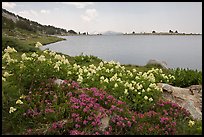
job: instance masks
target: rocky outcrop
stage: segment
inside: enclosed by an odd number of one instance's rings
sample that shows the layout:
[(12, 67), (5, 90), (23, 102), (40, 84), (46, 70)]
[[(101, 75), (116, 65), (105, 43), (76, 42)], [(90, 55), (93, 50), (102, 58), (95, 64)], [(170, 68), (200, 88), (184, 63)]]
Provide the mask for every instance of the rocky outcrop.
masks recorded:
[(165, 61), (160, 62), (160, 61), (152, 59), (150, 59), (147, 63), (146, 65), (160, 65), (162, 68), (167, 69), (168, 69), (167, 64)]
[(162, 96), (166, 99), (175, 103), (189, 111), (194, 120), (202, 120), (202, 86), (194, 85), (188, 88), (183, 88), (171, 86), (172, 85), (162, 83), (158, 83), (157, 86), (163, 89), (163, 93)]

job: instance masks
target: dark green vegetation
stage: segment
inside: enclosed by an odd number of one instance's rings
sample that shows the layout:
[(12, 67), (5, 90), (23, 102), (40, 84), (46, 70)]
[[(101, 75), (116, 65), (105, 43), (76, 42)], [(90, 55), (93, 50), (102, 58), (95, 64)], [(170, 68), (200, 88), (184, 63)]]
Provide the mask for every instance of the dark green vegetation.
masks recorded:
[(172, 84), (176, 86), (183, 87), (188, 87), (192, 85), (198, 85), (196, 84), (202, 85), (202, 72), (197, 70), (184, 69), (178, 68), (176, 70), (175, 68), (172, 72), (172, 73), (175, 77), (175, 79)]

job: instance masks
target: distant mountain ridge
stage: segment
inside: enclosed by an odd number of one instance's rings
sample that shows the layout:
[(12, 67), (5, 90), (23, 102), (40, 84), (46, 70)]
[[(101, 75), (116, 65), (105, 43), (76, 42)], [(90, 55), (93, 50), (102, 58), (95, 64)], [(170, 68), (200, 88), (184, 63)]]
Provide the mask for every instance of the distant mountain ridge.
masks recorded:
[(124, 33), (120, 32), (110, 31), (106, 31), (101, 34), (103, 35), (122, 35)]
[(105, 35), (122, 35), (123, 33), (122, 32), (110, 31), (98, 32), (100, 31), (94, 31), (89, 34), (94, 35), (100, 34)]
[(75, 31), (71, 30), (67, 31), (66, 29), (60, 28), (55, 27), (50, 25), (42, 25), (34, 21), (32, 21), (10, 12), (2, 8), (2, 29), (11, 29), (18, 28), (29, 31), (36, 32), (44, 34), (55, 35), (59, 35), (74, 34), (78, 34)]

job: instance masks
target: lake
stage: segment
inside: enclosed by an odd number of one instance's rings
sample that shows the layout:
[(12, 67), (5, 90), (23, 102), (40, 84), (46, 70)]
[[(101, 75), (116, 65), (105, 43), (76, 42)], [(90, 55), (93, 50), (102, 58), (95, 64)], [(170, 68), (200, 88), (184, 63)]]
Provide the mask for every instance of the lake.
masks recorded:
[(110, 61), (112, 60), (120, 62), (122, 64), (127, 64), (144, 65), (151, 59), (155, 59), (159, 61), (164, 61), (167, 63), (167, 67), (172, 68), (186, 68), (193, 69), (202, 70), (202, 35), (187, 35), (189, 36), (181, 35), (105, 35), (91, 36), (60, 36), (67, 39), (66, 40), (51, 44), (41, 47), (42, 50), (48, 48), (53, 51), (58, 52), (72, 56), (76, 56), (81, 54), (86, 55), (93, 55), (98, 57), (106, 61)]

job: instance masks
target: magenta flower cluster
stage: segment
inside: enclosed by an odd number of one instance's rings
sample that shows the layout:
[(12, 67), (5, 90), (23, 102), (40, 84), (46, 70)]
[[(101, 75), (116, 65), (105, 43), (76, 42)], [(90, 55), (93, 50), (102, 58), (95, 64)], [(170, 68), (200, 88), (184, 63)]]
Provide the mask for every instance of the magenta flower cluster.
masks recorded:
[[(140, 134), (144, 135), (159, 134), (166, 134), (172, 135), (176, 134), (177, 116), (176, 114), (182, 112), (186, 116), (190, 115), (186, 111), (174, 103), (160, 100), (153, 109), (149, 111), (144, 113), (136, 112), (131, 111), (126, 103), (116, 99), (114, 96), (107, 94), (104, 90), (95, 88), (80, 88), (80, 86), (77, 82), (69, 81), (65, 81), (61, 87), (54, 85), (52, 78), (48, 83), (44, 83), (37, 88), (32, 91), (33, 93), (28, 96), (29, 100), (23, 104), (27, 109), (24, 114), (27, 118), (36, 118), (40, 123), (42, 118), (47, 120), (43, 120), (44, 124), (51, 123), (46, 133), (38, 133), (41, 134), (48, 134), (83, 135), (111, 135)], [(36, 130), (29, 130), (29, 134), (37, 134), (32, 132)], [(106, 125), (103, 120), (106, 118)]]

